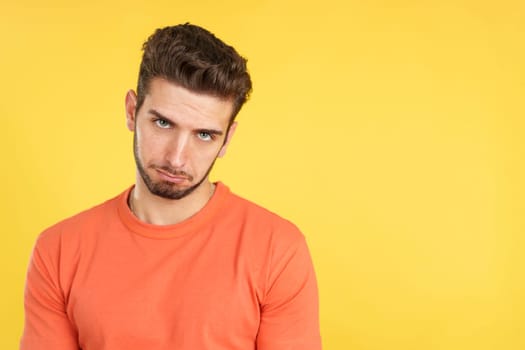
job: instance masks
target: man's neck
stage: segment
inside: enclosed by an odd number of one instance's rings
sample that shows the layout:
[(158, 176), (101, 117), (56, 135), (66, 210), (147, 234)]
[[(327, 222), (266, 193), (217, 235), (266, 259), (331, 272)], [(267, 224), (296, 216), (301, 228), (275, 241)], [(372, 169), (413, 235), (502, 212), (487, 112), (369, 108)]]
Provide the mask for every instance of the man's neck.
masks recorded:
[(185, 197), (178, 200), (173, 200), (160, 197), (152, 194), (148, 189), (141, 179), (137, 179), (137, 183), (131, 192), (128, 201), (131, 210), (137, 218), (144, 222), (155, 225), (170, 225), (179, 223), (194, 215), (204, 207), (213, 194), (215, 189), (215, 185), (206, 180), (197, 188), (191, 193)]

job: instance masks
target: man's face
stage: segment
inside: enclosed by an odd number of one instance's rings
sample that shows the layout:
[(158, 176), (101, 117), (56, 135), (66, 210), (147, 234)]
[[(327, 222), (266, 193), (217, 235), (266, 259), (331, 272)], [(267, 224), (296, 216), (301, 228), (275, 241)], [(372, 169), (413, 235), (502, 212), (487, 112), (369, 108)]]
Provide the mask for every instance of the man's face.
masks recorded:
[(204, 183), (208, 184), (208, 175), (217, 157), (223, 156), (236, 126), (234, 122), (228, 130), (229, 121), (233, 108), (233, 102), (208, 95), (197, 94), (163, 79), (155, 78), (150, 82), (149, 90), (139, 111), (135, 112), (136, 104), (136, 94), (132, 91), (128, 92), (126, 99), (127, 127), (134, 132), (134, 154), (138, 172), (141, 180), (152, 194), (168, 199), (180, 199), (190, 194)]

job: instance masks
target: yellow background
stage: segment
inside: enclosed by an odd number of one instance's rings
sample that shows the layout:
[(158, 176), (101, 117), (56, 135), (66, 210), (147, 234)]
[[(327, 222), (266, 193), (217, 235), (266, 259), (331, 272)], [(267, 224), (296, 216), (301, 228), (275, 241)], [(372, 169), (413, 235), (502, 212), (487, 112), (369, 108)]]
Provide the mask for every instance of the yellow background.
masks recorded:
[(0, 271), (2, 278), (0, 305), (0, 349), (16, 349), (23, 325), (23, 289), (26, 267), (34, 240), (41, 230), (61, 219), (115, 195), (133, 182), (132, 134), (126, 130), (123, 105), (125, 90), (135, 87), (142, 41), (157, 27), (188, 21), (207, 27), (247, 57), (254, 84), (254, 95), (239, 116), (240, 124), (227, 156), (219, 162), (212, 178), (224, 181), (235, 191), (296, 222), (307, 237), (316, 266), (320, 290), (322, 335), (325, 349), (525, 350), (525, 226), (524, 183), (525, 1), (282, 1), (90, 1), (80, 2), (27, 0), (0, 4), (0, 18), (1, 214)]

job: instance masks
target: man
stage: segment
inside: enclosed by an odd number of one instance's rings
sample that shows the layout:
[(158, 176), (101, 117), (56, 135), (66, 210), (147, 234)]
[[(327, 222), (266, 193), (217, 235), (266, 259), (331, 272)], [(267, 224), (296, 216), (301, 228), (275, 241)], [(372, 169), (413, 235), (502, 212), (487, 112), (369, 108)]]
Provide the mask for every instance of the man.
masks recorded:
[(235, 117), (251, 92), (251, 81), (246, 69), (246, 61), (232, 48), (204, 29), (189, 23), (157, 30), (143, 46), (144, 52), (139, 74), (137, 93), (128, 91), (125, 102), (127, 126), (134, 134), (134, 153), (137, 169), (136, 184), (113, 199), (63, 221), (44, 231), (38, 238), (28, 271), (25, 300), (26, 321), (21, 343), (21, 350), (144, 350), (148, 349), (227, 350), (317, 350), (321, 348), (318, 320), (318, 300), (315, 276), (304, 237), (293, 224), (262, 208), (231, 193), (225, 184), (209, 182), (208, 175), (217, 157), (223, 157), (236, 127)]

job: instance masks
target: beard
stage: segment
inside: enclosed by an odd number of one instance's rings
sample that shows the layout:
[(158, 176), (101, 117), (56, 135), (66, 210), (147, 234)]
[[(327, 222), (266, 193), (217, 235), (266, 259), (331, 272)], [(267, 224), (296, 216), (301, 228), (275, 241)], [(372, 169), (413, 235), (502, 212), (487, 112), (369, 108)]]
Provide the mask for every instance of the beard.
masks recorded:
[[(147, 174), (146, 169), (139, 156), (136, 135), (135, 131), (133, 142), (134, 156), (137, 169), (143, 181), (148, 189), (152, 194), (166, 199), (177, 200), (184, 198), (190, 194), (201, 185), (208, 176), (212, 169), (216, 160), (216, 157), (213, 161), (202, 178), (193, 185), (184, 189), (177, 189), (174, 184), (168, 181), (158, 181), (156, 182)], [(190, 182), (194, 179), (191, 175), (186, 173), (186, 172), (174, 169), (168, 166), (157, 167), (170, 174), (180, 176), (185, 176)]]

